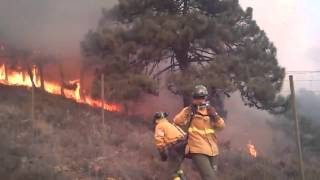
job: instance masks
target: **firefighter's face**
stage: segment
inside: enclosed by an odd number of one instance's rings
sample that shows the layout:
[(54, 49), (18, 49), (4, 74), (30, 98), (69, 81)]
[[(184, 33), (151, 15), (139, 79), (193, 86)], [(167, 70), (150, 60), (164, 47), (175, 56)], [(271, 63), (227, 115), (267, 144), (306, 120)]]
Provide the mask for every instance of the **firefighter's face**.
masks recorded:
[(200, 105), (204, 103), (205, 103), (206, 99), (205, 97), (201, 98), (193, 98), (192, 103), (196, 105)]

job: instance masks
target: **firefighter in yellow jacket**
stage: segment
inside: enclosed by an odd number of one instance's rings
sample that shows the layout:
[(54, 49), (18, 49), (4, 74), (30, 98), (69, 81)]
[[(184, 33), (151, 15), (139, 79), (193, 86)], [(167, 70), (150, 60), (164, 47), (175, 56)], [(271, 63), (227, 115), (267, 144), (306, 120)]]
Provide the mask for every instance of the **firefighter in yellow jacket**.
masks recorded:
[(187, 127), (188, 135), (188, 144), (186, 148), (186, 152), (196, 166), (203, 180), (212, 180), (216, 179), (217, 163), (217, 157), (219, 153), (216, 135), (215, 136), (216, 131), (223, 129), (225, 125), (224, 121), (217, 113), (214, 107), (213, 107), (207, 103), (208, 92), (206, 87), (202, 85), (197, 85), (192, 94), (192, 104), (184, 109), (176, 115), (174, 119), (174, 123), (178, 125), (183, 127)]
[(161, 173), (161, 180), (164, 180), (170, 178), (181, 180), (184, 179), (183, 171), (179, 169), (184, 158), (184, 154), (186, 142), (185, 137), (186, 139), (186, 133), (182, 129), (175, 125), (169, 122), (167, 119), (168, 114), (165, 112), (157, 112), (154, 116), (155, 133), (154, 137), (155, 139), (155, 143), (161, 157), (162, 161), (167, 161), (168, 167), (166, 172)]

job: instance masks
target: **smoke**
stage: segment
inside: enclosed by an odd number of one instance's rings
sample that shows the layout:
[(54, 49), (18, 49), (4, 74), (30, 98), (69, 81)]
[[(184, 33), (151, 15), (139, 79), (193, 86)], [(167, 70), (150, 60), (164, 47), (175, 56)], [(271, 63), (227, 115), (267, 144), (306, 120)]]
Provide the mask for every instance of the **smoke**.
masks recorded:
[(298, 113), (303, 116), (312, 121), (320, 125), (320, 117), (319, 113), (320, 105), (320, 96), (316, 95), (314, 92), (303, 89), (299, 91), (297, 99), (298, 103), (297, 105), (298, 107)]
[(4, 36), (6, 40), (20, 46), (43, 51), (53, 54), (67, 55), (80, 55), (80, 42), (89, 29), (94, 29), (101, 15), (102, 8), (111, 8), (116, 2), (116, 0), (34, 0), (0, 0), (0, 36)]
[[(235, 92), (230, 99), (226, 99), (226, 103), (225, 103), (228, 114), (226, 121), (227, 126), (218, 136), (221, 141), (230, 141), (232, 149), (245, 150), (245, 145), (250, 139), (255, 144), (259, 154), (263, 156), (273, 157), (274, 159), (283, 158), (285, 152), (296, 152), (295, 137), (295, 131), (293, 121), (291, 115), (291, 109), (288, 110), (285, 115), (272, 115), (267, 112), (244, 106), (239, 94)], [(320, 105), (320, 96), (311, 91), (305, 90), (300, 90), (297, 94), (297, 107), (300, 124), (301, 136), (306, 156), (313, 157), (307, 150), (316, 151), (314, 150), (320, 147), (316, 140), (319, 136), (317, 132), (317, 128), (320, 124), (320, 117), (319, 113)]]
[[(235, 93), (230, 98), (226, 98), (225, 105), (225, 109), (227, 110), (226, 127), (223, 131), (217, 133), (218, 139), (222, 142), (231, 141), (231, 148), (235, 150), (246, 151), (246, 146), (249, 141), (256, 145), (259, 155), (268, 156), (273, 155), (276, 150), (285, 147), (276, 147), (274, 144), (274, 139), (281, 141), (285, 141), (285, 135), (280, 131), (271, 127), (269, 123), (275, 121), (275, 117), (267, 112), (244, 106), (239, 93)], [(169, 120), (172, 120), (177, 113), (183, 108), (182, 97), (174, 95), (162, 86), (159, 96), (154, 96), (150, 95), (146, 96), (139, 102), (135, 102), (131, 109), (133, 114), (142, 116), (151, 123), (151, 119), (153, 114), (158, 111), (164, 111), (169, 112)]]
[[(234, 93), (230, 98), (226, 98), (225, 105), (225, 109), (227, 110), (226, 127), (225, 129), (217, 133), (218, 138), (220, 143), (230, 142), (231, 149), (236, 151), (247, 152), (247, 144), (250, 140), (255, 145), (258, 152), (258, 156), (262, 156), (272, 158), (276, 158), (283, 155), (283, 150), (287, 148), (293, 141), (288, 141), (288, 135), (284, 133), (281, 129), (274, 128), (269, 124), (278, 120), (275, 116), (270, 114), (267, 112), (244, 106), (239, 93)], [(141, 101), (137, 102), (130, 108), (133, 114), (142, 116), (145, 120), (151, 124), (151, 119), (153, 114), (158, 111), (164, 111), (169, 112), (168, 120), (172, 120), (174, 117), (183, 107), (182, 98), (171, 93), (164, 87), (162, 87), (159, 96), (153, 96), (149, 95), (144, 97)]]
[(164, 111), (162, 112), (167, 112), (169, 115), (168, 119), (173, 121), (174, 116), (182, 109), (183, 105), (182, 99), (181, 96), (172, 94), (165, 86), (164, 82), (163, 80), (160, 86), (159, 92), (159, 96), (149, 95), (145, 95), (142, 99), (138, 101), (133, 103), (134, 104), (129, 107), (130, 109), (130, 113), (137, 115), (142, 117), (151, 123), (152, 116), (153, 116), (155, 112)]
[(265, 155), (269, 155), (273, 153), (274, 149), (273, 141), (275, 137), (279, 135), (271, 127), (267, 122), (274, 120), (274, 116), (265, 111), (259, 110), (245, 106), (242, 101), (239, 93), (235, 93), (230, 98), (226, 99), (225, 106), (226, 111), (227, 109), (228, 115), (226, 121), (226, 128), (220, 133), (218, 133), (218, 136), (221, 141), (230, 141), (232, 148), (243, 151), (246, 147), (246, 144), (250, 141), (255, 144), (259, 154)]

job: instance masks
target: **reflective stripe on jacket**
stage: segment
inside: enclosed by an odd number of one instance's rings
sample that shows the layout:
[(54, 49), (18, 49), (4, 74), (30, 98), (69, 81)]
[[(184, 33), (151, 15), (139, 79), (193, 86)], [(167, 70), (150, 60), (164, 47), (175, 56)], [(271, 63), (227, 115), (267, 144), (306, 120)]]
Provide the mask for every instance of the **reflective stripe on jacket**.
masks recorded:
[[(214, 124), (208, 115), (207, 108), (202, 109), (197, 111), (200, 112), (194, 114), (189, 128), (188, 129), (188, 145), (186, 149), (186, 153), (197, 153), (204, 154), (210, 156), (215, 156), (219, 154), (219, 151), (215, 134), (216, 131), (224, 128), (225, 124), (223, 119), (219, 115), (217, 119)], [(180, 126), (187, 126), (190, 119), (191, 111), (191, 107), (185, 107), (182, 111), (177, 114), (174, 119), (174, 123)]]

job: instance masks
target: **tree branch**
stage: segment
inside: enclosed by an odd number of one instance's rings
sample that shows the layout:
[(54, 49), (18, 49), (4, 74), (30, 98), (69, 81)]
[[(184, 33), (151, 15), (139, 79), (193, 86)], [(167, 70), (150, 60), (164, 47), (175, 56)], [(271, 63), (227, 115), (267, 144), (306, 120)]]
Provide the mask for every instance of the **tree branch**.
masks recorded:
[(211, 57), (203, 55), (198, 53), (194, 53), (194, 55), (196, 55), (198, 57), (208, 59), (213, 59), (215, 57)]
[(209, 54), (214, 56), (218, 54), (214, 52), (209, 52), (203, 49), (193, 47), (195, 48), (192, 48), (196, 51), (201, 51), (199, 52)]
[(178, 90), (174, 89), (174, 85), (172, 84), (168, 84), (167, 87), (168, 90), (172, 93), (176, 95), (180, 95), (179, 94)]
[(174, 67), (179, 66), (178, 64), (170, 64), (172, 65), (168, 66), (160, 71), (153, 75), (153, 79), (157, 77), (168, 70)]
[(201, 59), (201, 60), (194, 58), (192, 58), (192, 60), (191, 58), (189, 62), (198, 62), (196, 63), (208, 62), (206, 63), (214, 61), (214, 59), (207, 59), (209, 60)]
[(151, 76), (154, 71), (155, 68), (158, 64), (158, 62), (154, 62), (152, 66), (152, 67), (148, 73), (149, 76)]

